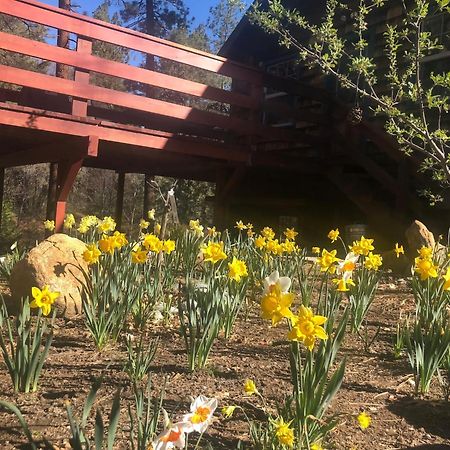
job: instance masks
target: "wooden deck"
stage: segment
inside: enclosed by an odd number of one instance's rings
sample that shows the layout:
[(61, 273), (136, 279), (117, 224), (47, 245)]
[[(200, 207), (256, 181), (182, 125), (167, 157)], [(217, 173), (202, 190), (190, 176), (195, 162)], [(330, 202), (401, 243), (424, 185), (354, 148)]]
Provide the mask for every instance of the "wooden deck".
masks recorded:
[[(347, 110), (325, 91), (287, 79), (278, 78), (253, 67), (104, 22), (46, 5), (34, 0), (0, 0), (0, 13), (55, 29), (69, 31), (76, 41), (76, 48), (68, 49), (10, 34), (0, 29), (0, 49), (71, 67), (73, 71), (72, 79), (57, 78), (51, 72), (43, 74), (0, 64), (0, 83), (6, 83), (0, 89), (0, 167), (49, 162), (59, 162), (59, 182), (56, 220), (58, 228), (62, 224), (67, 196), (81, 165), (115, 170), (214, 181), (221, 170), (231, 170), (230, 185), (244, 167), (267, 167), (298, 173), (305, 171), (322, 171), (343, 190), (338, 172), (330, 169), (337, 163), (329, 149), (338, 142), (347, 142), (348, 136), (345, 121)], [(200, 80), (184, 79), (153, 70), (104, 59), (91, 53), (94, 41), (103, 41), (167, 61), (224, 77), (226, 88), (208, 85)], [(411, 197), (402, 184), (374, 161), (369, 161), (348, 146), (346, 155), (353, 163), (361, 166), (398, 199)], [(351, 131), (355, 134), (367, 136), (395, 160), (401, 157), (393, 142), (365, 122)], [(126, 92), (109, 89), (92, 84), (92, 73), (116, 77), (139, 85), (139, 91)], [(267, 92), (284, 92), (284, 97), (300, 100), (294, 105), (282, 100), (268, 97)], [(412, 210), (421, 206), (410, 202)]]

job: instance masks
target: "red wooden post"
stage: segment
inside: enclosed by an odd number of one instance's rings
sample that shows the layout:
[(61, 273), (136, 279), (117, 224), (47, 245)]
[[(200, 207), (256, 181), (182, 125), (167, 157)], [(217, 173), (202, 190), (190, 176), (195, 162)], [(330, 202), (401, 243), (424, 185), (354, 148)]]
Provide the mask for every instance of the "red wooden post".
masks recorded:
[[(85, 100), (72, 99), (72, 114), (76, 116), (87, 116), (87, 112), (88, 102)], [(92, 50), (92, 41), (86, 39), (82, 37), (78, 36), (77, 43), (77, 52), (81, 54), (91, 54)], [(74, 81), (80, 83), (85, 84), (89, 84), (90, 72), (83, 70), (78, 70), (78, 68), (75, 72)]]

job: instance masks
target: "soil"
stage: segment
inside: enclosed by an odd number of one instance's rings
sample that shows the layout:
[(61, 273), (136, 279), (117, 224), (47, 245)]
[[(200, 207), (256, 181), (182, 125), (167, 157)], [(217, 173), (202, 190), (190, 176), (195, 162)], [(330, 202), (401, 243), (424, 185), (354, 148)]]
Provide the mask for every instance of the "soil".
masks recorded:
[[(340, 352), (347, 360), (345, 378), (341, 389), (332, 403), (328, 413), (340, 413), (340, 424), (330, 433), (326, 449), (450, 449), (450, 404), (444, 401), (442, 389), (438, 381), (434, 380), (429, 394), (424, 397), (415, 396), (410, 367), (406, 357), (393, 358), (392, 344), (400, 311), (413, 309), (413, 300), (405, 281), (386, 280), (380, 288), (368, 317), (369, 334), (375, 333), (379, 326), (379, 333), (367, 353), (359, 336), (348, 334)], [(230, 341), (220, 338), (214, 345), (207, 370), (189, 373), (182, 338), (177, 334), (176, 322), (170, 327), (155, 326), (150, 334), (161, 337), (158, 350), (151, 369), (155, 391), (162, 387), (166, 378), (164, 406), (171, 416), (177, 417), (189, 411), (190, 398), (201, 394), (218, 398), (219, 406), (215, 421), (204, 435), (204, 442), (209, 441), (214, 449), (235, 449), (239, 440), (249, 442), (248, 426), (242, 413), (237, 410), (231, 419), (223, 419), (219, 411), (222, 406), (234, 404), (242, 407), (251, 419), (262, 418), (260, 399), (243, 394), (243, 383), (248, 378), (253, 379), (271, 407), (281, 402), (290, 389), (287, 347), (284, 343), (286, 329), (281, 326), (272, 328), (260, 318), (256, 303), (249, 310), (248, 318), (239, 320)], [(123, 369), (126, 353), (123, 341), (106, 349), (101, 353), (97, 352), (81, 318), (71, 321), (58, 319), (54, 340), (41, 378), (38, 392), (30, 394), (13, 393), (10, 379), (2, 360), (0, 360), (0, 399), (15, 403), (19, 407), (36, 438), (45, 437), (58, 448), (68, 448), (69, 428), (65, 404), (69, 400), (79, 417), (85, 399), (93, 382), (102, 375), (103, 381), (98, 394), (96, 406), (102, 410), (106, 421), (116, 389), (121, 389), (121, 414), (116, 449), (130, 449), (127, 407), (133, 396), (128, 378)], [(26, 448), (26, 438), (14, 414), (0, 411), (0, 450)], [(365, 430), (360, 429), (355, 418), (361, 411), (365, 411), (373, 418), (370, 427)]]

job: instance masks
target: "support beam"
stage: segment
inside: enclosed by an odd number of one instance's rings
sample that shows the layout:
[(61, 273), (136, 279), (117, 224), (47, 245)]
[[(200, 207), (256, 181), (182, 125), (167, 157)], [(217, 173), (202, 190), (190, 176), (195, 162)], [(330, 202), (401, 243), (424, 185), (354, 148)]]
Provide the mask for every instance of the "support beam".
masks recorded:
[(125, 183), (125, 172), (118, 172), (116, 196), (116, 201), (115, 218), (118, 230), (122, 230), (123, 212), (124, 189)]
[(99, 140), (97, 136), (87, 136), (80, 138), (73, 137), (69, 139), (55, 141), (54, 143), (37, 146), (29, 149), (5, 153), (0, 156), (0, 167), (11, 167), (34, 164), (49, 162), (56, 162), (62, 159), (75, 159), (87, 157), (97, 157)]
[(55, 216), (56, 211), (55, 209), (56, 205), (57, 187), (58, 163), (52, 162), (49, 167), (49, 177), (48, 186), (47, 201), (46, 220), (52, 220)]
[(83, 158), (78, 160), (70, 160), (60, 161), (58, 164), (58, 187), (55, 218), (55, 232), (58, 233), (62, 231), (66, 209), (67, 198), (72, 188), (77, 175), (83, 163)]

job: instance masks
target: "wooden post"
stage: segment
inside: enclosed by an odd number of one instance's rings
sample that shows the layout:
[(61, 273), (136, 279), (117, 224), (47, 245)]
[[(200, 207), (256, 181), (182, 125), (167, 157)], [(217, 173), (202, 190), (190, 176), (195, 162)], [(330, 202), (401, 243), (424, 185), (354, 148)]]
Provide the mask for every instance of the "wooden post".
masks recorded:
[(46, 219), (52, 221), (55, 216), (56, 197), (57, 191), (57, 182), (58, 164), (53, 162), (49, 166), (49, 177), (47, 198), (47, 202)]
[[(84, 117), (87, 116), (87, 112), (88, 102), (85, 100), (72, 99), (72, 114), (76, 116), (80, 116)], [(77, 44), (77, 52), (83, 54), (92, 54), (92, 41), (89, 40), (78, 35)], [(89, 84), (90, 75), (89, 71), (86, 71), (77, 69), (75, 72), (74, 79), (76, 82), (84, 84)]]
[(55, 232), (58, 233), (62, 231), (66, 209), (67, 198), (74, 183), (76, 177), (83, 163), (83, 158), (78, 160), (70, 160), (60, 161), (58, 164), (58, 191), (56, 204), (55, 221)]
[(118, 172), (116, 202), (115, 219), (117, 224), (117, 228), (120, 230), (122, 229), (123, 213), (124, 187), (125, 183), (125, 172)]

